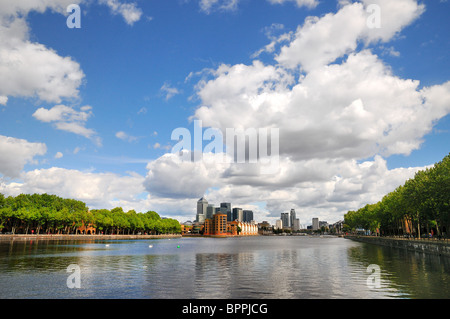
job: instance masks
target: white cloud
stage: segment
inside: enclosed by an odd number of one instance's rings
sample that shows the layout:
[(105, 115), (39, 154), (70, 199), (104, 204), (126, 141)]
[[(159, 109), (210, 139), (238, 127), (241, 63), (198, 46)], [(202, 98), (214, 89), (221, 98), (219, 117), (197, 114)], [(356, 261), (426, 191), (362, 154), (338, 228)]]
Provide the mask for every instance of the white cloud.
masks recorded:
[(68, 1), (56, 1), (52, 3), (48, 1), (13, 1), (3, 1), (0, 7), (0, 95), (6, 97), (10, 96), (19, 97), (36, 97), (45, 101), (58, 103), (64, 98), (78, 98), (78, 88), (82, 82), (84, 75), (80, 68), (79, 64), (69, 57), (62, 57), (53, 50), (39, 43), (34, 43), (29, 40), (29, 29), (25, 19), (29, 11), (34, 10), (42, 12), (47, 8), (58, 10)]
[(130, 203), (138, 201), (137, 196), (145, 191), (143, 185), (143, 177), (135, 173), (131, 173), (127, 176), (122, 176), (111, 173), (94, 173), (53, 167), (49, 169), (38, 169), (20, 174), (20, 181), (16, 181), (8, 184), (4, 184), (0, 192), (10, 195), (16, 196), (22, 193), (48, 193), (57, 195), (66, 198), (72, 198), (86, 202), (90, 208), (111, 208), (115, 207), (113, 203), (119, 199)]
[(146, 114), (148, 111), (146, 107), (142, 107), (137, 113), (138, 115), (142, 114)]
[(210, 13), (211, 11), (220, 10), (228, 11), (236, 9), (239, 2), (239, 0), (200, 0), (199, 3), (200, 9), (206, 13)]
[[(349, 210), (358, 208), (366, 204), (379, 201), (383, 196), (414, 176), (423, 167), (388, 169), (386, 161), (378, 155), (371, 161), (359, 163), (355, 160), (319, 159), (293, 161), (284, 157), (280, 164), (280, 174), (263, 179), (249, 164), (224, 163), (211, 154), (204, 154), (206, 161), (184, 161), (174, 154), (167, 154), (149, 163), (147, 167), (149, 171), (144, 182), (146, 190), (150, 193), (151, 203), (170, 203), (170, 208), (161, 206), (164, 212), (171, 212), (193, 218), (195, 214), (195, 204), (197, 199), (205, 195), (210, 203), (231, 202), (234, 207), (245, 207), (254, 208), (257, 212), (257, 220), (273, 220), (280, 217), (280, 213), (295, 208), (301, 219), (307, 224), (313, 217), (321, 217), (322, 220), (337, 221)], [(265, 203), (261, 208), (259, 203)]]
[[(229, 127), (258, 128), (275, 127), (280, 128), (280, 150), (282, 154), (300, 159), (323, 158), (366, 158), (379, 154), (386, 156), (394, 154), (409, 154), (420, 147), (423, 136), (430, 132), (434, 123), (449, 112), (449, 105), (445, 103), (450, 95), (450, 88), (448, 83), (430, 88), (419, 89), (419, 81), (402, 79), (392, 74), (391, 69), (369, 50), (353, 53), (342, 63), (315, 69), (299, 79), (292, 87), (292, 78), (283, 69), (256, 62), (249, 66), (241, 65), (219, 67), (214, 79), (198, 84), (198, 95), (201, 99), (203, 106), (196, 110), (195, 117), (201, 120), (205, 126), (216, 127), (224, 131)], [(440, 95), (432, 94), (433, 102), (429, 93), (439, 91)], [(239, 113), (239, 121), (234, 115)]]
[(315, 8), (319, 3), (319, 1), (317, 0), (268, 0), (270, 3), (275, 4), (283, 4), (289, 2), (295, 2), (299, 8), (303, 6), (310, 8)]
[(0, 96), (0, 105), (6, 105), (8, 100), (8, 97), (4, 96)]
[(96, 145), (101, 146), (101, 140), (93, 129), (86, 128), (85, 126), (87, 121), (92, 115), (92, 107), (88, 106), (84, 106), (80, 108), (80, 111), (77, 111), (71, 107), (63, 105), (57, 105), (50, 109), (40, 108), (33, 113), (33, 117), (42, 122), (47, 123), (53, 123), (56, 129), (77, 134), (92, 140)]
[(50, 109), (40, 108), (32, 115), (38, 120), (46, 123), (57, 122), (86, 122), (92, 114), (91, 109), (85, 108), (84, 111), (77, 111), (70, 107), (63, 105), (57, 105)]
[(55, 155), (55, 159), (59, 159), (64, 157), (62, 156), (64, 156), (62, 152), (57, 152)]
[[(199, 0), (199, 4), (201, 11), (205, 12), (205, 13), (209, 14), (214, 11), (232, 11), (236, 10), (241, 0)], [(295, 2), (299, 8), (300, 7), (314, 8), (319, 4), (318, 0), (266, 0), (272, 4), (282, 4), (288, 2)]]
[[(63, 99), (73, 99), (79, 97), (79, 89), (85, 76), (79, 65), (73, 58), (60, 56), (56, 51), (42, 44), (34, 42), (29, 39), (30, 31), (26, 19), (31, 11), (42, 13), (49, 9), (67, 16), (66, 8), (72, 4), (89, 4), (88, 0), (41, 0), (37, 1), (27, 0), (15, 0), (13, 1), (0, 1), (0, 104), (5, 105), (8, 97), (35, 97), (47, 102), (61, 103)], [(140, 20), (143, 11), (133, 3), (122, 3), (117, 0), (101, 0), (102, 3), (108, 6), (113, 14), (120, 14), (125, 20), (127, 24), (131, 25)]]
[(107, 5), (111, 10), (112, 14), (120, 14), (124, 19), (127, 24), (132, 25), (136, 22), (140, 20), (143, 13), (141, 9), (137, 7), (137, 3), (122, 3), (118, 0), (101, 0), (100, 3)]
[(0, 11), (2, 15), (27, 15), (30, 11), (34, 11), (42, 13), (49, 9), (53, 11), (61, 13), (65, 13), (67, 7), (71, 4), (80, 4), (84, 0), (41, 0), (37, 1), (29, 0), (17, 0), (13, 1), (2, 1), (0, 4)]
[[(181, 160), (178, 154), (174, 154), (168, 153), (147, 165), (148, 173), (146, 177), (145, 184), (146, 189), (153, 195), (164, 198), (194, 198), (201, 197), (211, 185), (219, 181), (218, 177), (222, 173), (216, 168), (228, 166), (225, 164), (207, 163), (206, 161), (194, 162)], [(205, 157), (210, 155), (204, 154)]]
[(124, 141), (132, 142), (137, 141), (138, 138), (130, 135), (122, 131), (120, 131), (115, 134), (116, 137)]
[[(289, 68), (301, 67), (304, 71), (308, 72), (333, 62), (337, 59), (355, 51), (360, 42), (367, 44), (380, 42), (388, 42), (406, 26), (410, 24), (424, 12), (424, 5), (418, 5), (415, 0), (405, 0), (393, 1), (379, 0), (375, 1), (369, 0), (364, 0), (363, 3), (359, 2), (344, 5), (335, 13), (329, 13), (322, 17), (309, 17), (302, 26), (298, 27), (292, 42), (282, 48), (276, 59), (282, 65)], [(372, 4), (378, 5), (381, 9), (381, 28), (370, 28), (367, 22), (370, 16), (365, 7)]]
[(24, 140), (0, 135), (0, 174), (9, 177), (17, 177), (26, 164), (35, 164), (35, 156), (41, 156), (45, 154), (47, 150), (46, 144), (41, 143), (34, 143)]
[(161, 88), (160, 90), (163, 95), (164, 93), (166, 101), (179, 94), (180, 94), (180, 92), (177, 88), (171, 87), (171, 85), (167, 83), (165, 83)]
[(77, 154), (82, 150), (84, 150), (84, 148), (80, 147), (75, 147), (74, 151), (73, 149), (73, 154), (76, 155)]

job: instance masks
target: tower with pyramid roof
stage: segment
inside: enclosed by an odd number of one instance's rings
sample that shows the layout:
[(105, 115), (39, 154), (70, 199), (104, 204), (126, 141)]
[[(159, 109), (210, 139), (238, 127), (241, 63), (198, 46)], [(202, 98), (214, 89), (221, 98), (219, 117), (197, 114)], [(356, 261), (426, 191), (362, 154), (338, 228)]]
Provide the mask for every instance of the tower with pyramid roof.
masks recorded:
[(206, 216), (207, 212), (208, 202), (203, 196), (202, 198), (198, 200), (197, 205), (197, 209), (196, 222), (203, 223), (204, 223)]

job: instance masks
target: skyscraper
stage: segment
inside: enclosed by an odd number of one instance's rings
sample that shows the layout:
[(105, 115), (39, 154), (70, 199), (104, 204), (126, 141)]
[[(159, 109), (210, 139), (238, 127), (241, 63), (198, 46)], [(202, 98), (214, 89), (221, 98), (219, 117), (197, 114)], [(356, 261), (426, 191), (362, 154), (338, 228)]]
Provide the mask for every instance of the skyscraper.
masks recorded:
[(215, 208), (213, 204), (208, 204), (207, 209), (206, 215), (206, 219), (212, 219), (214, 214), (215, 214)]
[(281, 217), (283, 228), (291, 227), (290, 226), (290, 222), (289, 213), (281, 213)]
[(221, 212), (222, 214), (226, 214), (227, 216), (227, 221), (233, 221), (232, 211), (231, 208), (231, 203), (222, 203), (220, 204)]
[(206, 217), (208, 204), (207, 200), (203, 197), (197, 202), (197, 209), (196, 222), (203, 223), (204, 223)]
[(233, 214), (232, 218), (233, 222), (235, 220), (242, 221), (240, 222), (244, 221), (244, 214), (242, 209), (240, 208), (233, 208), (232, 210)]
[(317, 218), (313, 218), (312, 221), (312, 229), (314, 230), (318, 230), (319, 228), (319, 219)]
[(243, 221), (246, 222), (250, 222), (254, 220), (254, 216), (253, 211), (249, 210), (244, 210), (243, 213)]
[(294, 209), (291, 209), (290, 214), (290, 225), (292, 228), (294, 224), (294, 220), (296, 219), (296, 214)]
[(300, 230), (300, 221), (297, 217), (296, 219), (296, 213), (294, 209), (291, 209), (290, 213), (290, 217), (291, 227), (293, 231), (297, 231)]

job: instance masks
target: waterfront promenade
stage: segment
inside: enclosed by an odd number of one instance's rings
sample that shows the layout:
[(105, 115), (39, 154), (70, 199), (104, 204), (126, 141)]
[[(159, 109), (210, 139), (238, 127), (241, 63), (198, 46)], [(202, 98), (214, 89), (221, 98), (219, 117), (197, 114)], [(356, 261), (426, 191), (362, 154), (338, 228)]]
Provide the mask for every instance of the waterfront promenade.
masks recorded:
[(178, 234), (152, 235), (76, 235), (48, 234), (31, 235), (18, 234), (14, 235), (0, 235), (0, 241), (18, 241), (41, 240), (68, 240), (81, 241), (104, 240), (137, 240), (160, 239), (164, 239), (181, 238), (182, 236)]
[(366, 236), (354, 235), (345, 235), (344, 238), (361, 242), (380, 245), (387, 246), (395, 248), (405, 249), (416, 252), (436, 254), (435, 255), (450, 257), (450, 241), (447, 239), (438, 240), (433, 238), (427, 239), (426, 238), (420, 239), (409, 238), (387, 237)]

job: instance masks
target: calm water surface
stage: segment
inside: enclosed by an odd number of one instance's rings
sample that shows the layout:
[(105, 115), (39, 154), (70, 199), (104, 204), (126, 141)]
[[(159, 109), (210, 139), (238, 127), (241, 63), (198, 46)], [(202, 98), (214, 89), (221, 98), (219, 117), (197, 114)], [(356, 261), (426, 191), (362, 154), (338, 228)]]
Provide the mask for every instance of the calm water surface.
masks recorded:
[[(66, 241), (0, 242), (0, 298), (50, 298), (54, 299), (77, 298), (107, 298), (132, 299), (136, 298), (181, 299), (246, 299), (355, 298), (450, 298), (450, 262), (449, 258), (411, 252), (356, 242), (341, 238), (299, 237), (255, 237), (222, 239), (204, 238), (186, 238), (167, 240), (71, 242)], [(69, 289), (66, 282), (69, 275), (66, 268), (72, 264), (78, 265), (81, 270), (81, 289)], [(372, 288), (367, 286), (367, 267), (372, 264), (380, 265), (381, 288)]]

